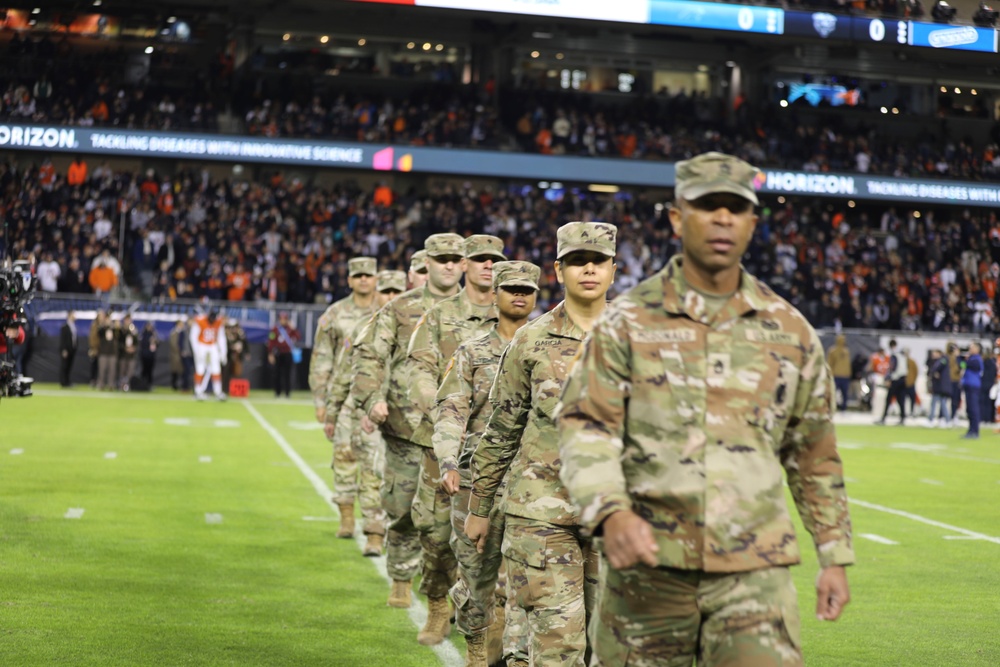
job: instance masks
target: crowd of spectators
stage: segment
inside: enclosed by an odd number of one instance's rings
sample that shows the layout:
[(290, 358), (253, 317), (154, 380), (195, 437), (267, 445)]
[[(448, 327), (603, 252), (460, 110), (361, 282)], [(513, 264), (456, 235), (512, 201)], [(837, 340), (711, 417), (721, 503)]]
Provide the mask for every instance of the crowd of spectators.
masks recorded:
[(122, 45), (83, 49), (64, 34), (57, 39), (45, 32), (38, 38), (14, 32), (10, 40), (0, 47), (4, 57), (0, 58), (0, 117), (16, 122), (170, 130), (185, 129), (214, 132), (219, 130), (219, 92), (226, 89), (230, 73), (224, 59), (194, 66), (179, 52), (155, 51), (147, 60), (132, 58)]
[[(44, 165), (22, 170), (11, 164), (0, 164), (0, 211), (10, 226), (3, 245), (16, 257), (36, 256), (42, 290), (70, 292), (107, 291), (121, 282), (155, 300), (198, 298), (238, 301), (329, 303), (347, 294), (346, 260), (355, 255), (378, 256), (382, 268), (403, 268), (427, 235), (444, 230), (495, 234), (504, 240), (507, 257), (532, 261), (544, 267), (539, 307), (548, 309), (562, 297), (552, 268), (556, 227), (570, 220), (604, 220), (619, 226), (618, 273), (613, 290), (621, 292), (657, 270), (680, 248), (662, 204), (645, 196), (597, 198), (583, 192), (552, 199), (534, 187), (473, 189), (466, 185), (441, 185), (424, 192), (392, 193), (384, 185), (370, 192), (346, 182), (325, 190), (276, 173), (264, 182), (214, 181), (205, 173), (183, 171), (170, 178), (153, 173), (117, 173), (101, 164), (79, 186), (69, 186), (63, 173), (43, 183)], [(893, 209), (867, 209), (790, 199), (782, 203), (766, 202), (745, 265), (821, 327), (987, 332), (993, 330), (1000, 270), (1000, 224), (995, 213), (957, 209), (920, 213)]]
[[(0, 66), (0, 117), (16, 121), (170, 130), (219, 131), (220, 113), (226, 105), (239, 132), (270, 137), (302, 137), (449, 147), (481, 147), (554, 154), (675, 161), (708, 150), (723, 150), (761, 166), (820, 172), (859, 172), (902, 177), (960, 178), (964, 180), (997, 180), (1000, 176), (1000, 125), (988, 140), (976, 141), (963, 135), (960, 122), (946, 128), (944, 120), (928, 118), (920, 136), (903, 139), (887, 131), (888, 125), (866, 124), (853, 112), (791, 108), (778, 111), (775, 100), (740, 97), (734, 102), (681, 89), (625, 98), (612, 96), (506, 87), (498, 93), (492, 80), (478, 87), (441, 83), (396, 93), (338, 90), (269, 96), (270, 87), (245, 89), (246, 77), (236, 76), (224, 58), (212, 60), (181, 88), (171, 88), (162, 77), (139, 77), (129, 84), (123, 74), (127, 58), (121, 50), (77, 53), (65, 37), (56, 43), (45, 37), (36, 44), (21, 37), (6, 44), (9, 57)], [(218, 97), (225, 90), (234, 90), (232, 97)], [(266, 76), (248, 77), (258, 83)]]

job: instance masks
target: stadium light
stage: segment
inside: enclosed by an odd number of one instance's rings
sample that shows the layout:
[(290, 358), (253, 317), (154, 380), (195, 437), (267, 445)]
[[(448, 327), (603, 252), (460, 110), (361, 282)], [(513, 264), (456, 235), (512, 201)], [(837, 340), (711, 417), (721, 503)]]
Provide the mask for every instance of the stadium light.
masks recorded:
[(973, 21), (976, 25), (984, 27), (995, 27), (998, 17), (1000, 17), (1000, 11), (995, 10), (984, 2), (980, 2), (978, 9), (973, 16)]
[(931, 16), (935, 22), (946, 23), (950, 23), (956, 16), (957, 10), (944, 0), (937, 0), (931, 11)]

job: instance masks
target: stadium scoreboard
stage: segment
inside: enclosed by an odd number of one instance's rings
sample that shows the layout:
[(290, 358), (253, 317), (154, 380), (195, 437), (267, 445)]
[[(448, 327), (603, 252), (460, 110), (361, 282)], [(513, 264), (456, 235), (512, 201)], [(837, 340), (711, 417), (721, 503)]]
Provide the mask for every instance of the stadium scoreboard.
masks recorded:
[(558, 18), (645, 24), (780, 36), (784, 35), (865, 43), (990, 53), (998, 53), (998, 32), (992, 28), (899, 19), (852, 16), (821, 11), (786, 10), (779, 8), (687, 0), (620, 0), (610, 3), (605, 0), (352, 0), (359, 2), (552, 17)]

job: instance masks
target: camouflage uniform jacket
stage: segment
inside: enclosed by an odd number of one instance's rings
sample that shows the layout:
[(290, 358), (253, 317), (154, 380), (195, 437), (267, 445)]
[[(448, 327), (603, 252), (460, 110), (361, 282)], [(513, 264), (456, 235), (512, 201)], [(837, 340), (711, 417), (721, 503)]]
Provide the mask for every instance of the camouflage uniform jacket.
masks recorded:
[(556, 308), (519, 329), (503, 354), (496, 379), (490, 393), (492, 412), (487, 428), (475, 451), (472, 464), (474, 473), (470, 512), (479, 516), (488, 516), (505, 473), (510, 469), (506, 498), (508, 514), (560, 525), (574, 525), (578, 523), (577, 513), (559, 476), (561, 464), (558, 448), (558, 436), (554, 416), (569, 366), (586, 334), (568, 315), (563, 302)]
[(389, 411), (388, 418), (381, 428), (384, 434), (413, 442), (415, 425), (420, 423), (422, 416), (411, 403), (406, 364), (406, 349), (414, 328), (426, 311), (443, 298), (434, 295), (426, 285), (400, 294), (377, 312), (364, 336), (354, 342), (353, 374), (350, 392), (354, 402), (368, 414), (375, 403), (382, 399), (384, 382), (389, 381), (384, 395)]
[(502, 352), (508, 342), (502, 338), (495, 325), (488, 333), (460, 344), (445, 374), (436, 398), (436, 413), (432, 443), (442, 472), (453, 470), (460, 472), (464, 487), (471, 485), (470, 466), (473, 454), (486, 426), (492, 410), (488, 405), (488, 396), (496, 374)]
[(459, 294), (443, 300), (425, 313), (416, 326), (410, 339), (407, 354), (410, 395), (413, 404), (422, 416), (422, 421), (416, 428), (413, 442), (430, 448), (434, 427), (434, 405), (436, 396), (448, 364), (460, 344), (483, 333), (498, 322), (497, 308), (493, 305), (484, 307), (473, 304), (464, 288)]
[[(350, 397), (351, 382), (356, 355), (356, 349), (352, 342), (360, 340), (367, 335), (374, 322), (374, 315), (368, 321), (358, 326), (353, 335), (346, 338), (336, 365), (336, 371), (331, 375), (326, 392), (326, 423), (336, 424), (338, 414)], [(386, 401), (387, 377), (381, 389), (375, 396), (374, 402)]]
[(798, 563), (800, 556), (782, 482), (782, 466), (804, 525), (812, 535), (823, 567), (854, 562), (847, 500), (831, 415), (833, 384), (818, 335), (799, 312), (744, 271), (739, 289), (713, 318), (706, 315), (703, 300), (682, 278), (681, 257), (674, 257), (665, 269), (616, 299), (595, 326), (567, 383), (559, 411), (562, 476), (580, 513), (585, 533), (594, 533), (610, 513), (631, 508), (652, 525), (661, 566), (716, 572), (734, 572)]
[(357, 307), (352, 294), (330, 305), (319, 319), (316, 330), (308, 377), (309, 385), (313, 395), (315, 407), (320, 407), (325, 404), (327, 391), (334, 374), (341, 363), (345, 342), (360, 324), (368, 320), (376, 310), (374, 302), (368, 307)]

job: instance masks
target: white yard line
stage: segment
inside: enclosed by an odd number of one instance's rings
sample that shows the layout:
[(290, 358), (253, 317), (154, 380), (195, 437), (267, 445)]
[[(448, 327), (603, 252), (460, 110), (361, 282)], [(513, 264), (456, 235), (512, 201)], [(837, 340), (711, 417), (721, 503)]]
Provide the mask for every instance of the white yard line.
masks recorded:
[[(332, 500), (333, 493), (325, 483), (285, 439), (258, 411), (250, 402), (243, 400), (241, 402), (262, 428), (266, 431), (312, 485), (318, 494), (334, 513), (339, 516), (338, 508)], [(466, 663), (464, 659), (451, 641), (447, 641), (432, 648), (442, 663), (448, 667), (460, 667)], [(409, 612), (410, 619), (417, 628), (422, 628), (426, 622), (427, 610), (423, 603), (415, 597)], [(387, 572), (384, 557), (369, 558), (387, 584), (392, 584)], [(363, 549), (366, 539), (363, 535), (356, 535), (355, 540), (359, 547)], [(287, 405), (287, 401), (279, 404)]]
[(922, 478), (918, 481), (925, 484), (937, 486), (944, 486), (944, 482), (932, 479)]
[(933, 520), (911, 513), (860, 500), (855, 498), (850, 498), (849, 504), (858, 506), (873, 510), (891, 514), (963, 535), (971, 538), (985, 540), (1000, 545), (1000, 537), (990, 536), (980, 533)]
[(890, 539), (883, 537), (879, 535), (867, 533), (860, 533), (858, 536), (869, 540), (878, 543), (886, 545), (898, 545), (899, 543)]

